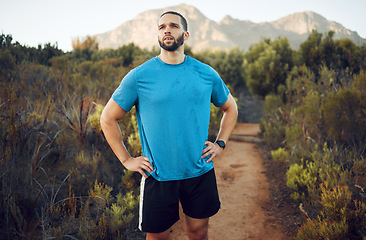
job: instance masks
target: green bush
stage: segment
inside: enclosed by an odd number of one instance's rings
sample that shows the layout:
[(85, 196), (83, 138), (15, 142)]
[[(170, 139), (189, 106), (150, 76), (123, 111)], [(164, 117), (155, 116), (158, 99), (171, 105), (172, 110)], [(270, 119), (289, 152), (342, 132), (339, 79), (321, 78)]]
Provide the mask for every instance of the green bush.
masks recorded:
[(315, 219), (311, 219), (307, 216), (307, 220), (299, 230), (296, 239), (302, 240), (309, 239), (361, 239), (366, 236), (365, 234), (366, 210), (366, 204), (359, 201), (352, 201), (352, 193), (347, 186), (337, 186), (332, 189), (329, 186), (327, 182), (321, 185), (321, 209), (319, 214)]
[(272, 150), (271, 152), (271, 156), (273, 159), (274, 160), (281, 163), (285, 163), (289, 161), (289, 153), (285, 150), (287, 149), (281, 148), (280, 148), (276, 150)]
[(311, 152), (303, 151), (307, 155), (303, 155), (300, 164), (292, 162), (286, 174), (287, 176), (287, 186), (295, 191), (292, 195), (295, 200), (305, 200), (314, 205), (314, 206), (319, 205), (320, 197), (319, 199), (320, 188), (320, 184), (327, 182), (330, 187), (334, 187), (338, 185), (345, 185), (350, 182), (351, 176), (350, 172), (342, 170), (337, 161), (345, 162), (344, 158), (348, 158), (348, 155), (344, 156), (335, 148), (329, 148), (325, 143), (323, 149), (319, 149), (317, 144)]
[(307, 200), (304, 198), (308, 197), (310, 191), (315, 191), (317, 186), (319, 168), (312, 162), (307, 162), (302, 161), (302, 165), (292, 164), (286, 174), (287, 176), (287, 186), (292, 189), (297, 191), (291, 194), (292, 198), (296, 201), (301, 200)]
[(272, 149), (277, 149), (283, 146), (284, 141), (285, 137), (285, 129), (283, 125), (276, 122), (264, 121), (260, 121), (261, 136), (269, 147)]
[(351, 147), (356, 151), (360, 150), (365, 151), (363, 146), (366, 141), (366, 102), (365, 100), (366, 94), (352, 89), (342, 89), (337, 92), (330, 93), (324, 101), (322, 108), (324, 119), (324, 126), (326, 134), (338, 145), (342, 145), (345, 147)]
[[(365, 118), (366, 107), (365, 102), (366, 96), (364, 92), (366, 79), (363, 71), (353, 77), (353, 82), (348, 79), (339, 80), (336, 73), (321, 67), (320, 75), (317, 83), (304, 85), (290, 85), (294, 89), (285, 93), (286, 104), (275, 115), (273, 110), (267, 110), (267, 117), (262, 125), (262, 134), (267, 137), (266, 142), (273, 150), (271, 154), (274, 160), (287, 159), (288, 166), (287, 177), (287, 186), (293, 190), (291, 197), (297, 201), (302, 202), (311, 213), (312, 220), (306, 220), (298, 233), (297, 239), (348, 239), (353, 236), (364, 236), (364, 226), (356, 223), (364, 219), (363, 208), (366, 195), (355, 188), (354, 183), (363, 190), (365, 183), (365, 167), (362, 161), (366, 149), (364, 145), (365, 141)], [(275, 126), (280, 126), (285, 130), (285, 135), (282, 141), (283, 145), (274, 145), (280, 138), (274, 133)], [(350, 196), (345, 207), (335, 206), (335, 196), (338, 196), (339, 202), (345, 202), (339, 197)], [(326, 182), (328, 189), (335, 188), (333, 196), (320, 186)], [(337, 186), (349, 186), (349, 194), (337, 188)], [(300, 91), (302, 95), (301, 98), (294, 98)], [(344, 217), (333, 220), (340, 215), (341, 211)], [(310, 80), (303, 78), (302, 83)], [(297, 88), (302, 87), (302, 92)], [(307, 79), (310, 75), (305, 75)]]
[(273, 94), (269, 94), (271, 95), (266, 96), (263, 108), (264, 108), (265, 116), (260, 122), (260, 131), (261, 129), (260, 135), (269, 146), (273, 149), (278, 149), (284, 145), (285, 137), (285, 127), (282, 122), (284, 120), (283, 111), (283, 103), (280, 97)]
[(93, 131), (97, 134), (101, 134), (102, 130), (100, 124), (100, 117), (102, 112), (104, 108), (104, 106), (100, 104), (96, 104), (94, 111), (89, 117), (88, 120), (88, 122)]
[(132, 192), (128, 192), (125, 196), (120, 193), (117, 195), (117, 199), (116, 203), (113, 203), (110, 208), (107, 209), (106, 212), (109, 217), (109, 226), (112, 232), (123, 232), (125, 229), (128, 223), (130, 223), (134, 217), (135, 212), (133, 211), (137, 208), (139, 201), (135, 196), (133, 196)]

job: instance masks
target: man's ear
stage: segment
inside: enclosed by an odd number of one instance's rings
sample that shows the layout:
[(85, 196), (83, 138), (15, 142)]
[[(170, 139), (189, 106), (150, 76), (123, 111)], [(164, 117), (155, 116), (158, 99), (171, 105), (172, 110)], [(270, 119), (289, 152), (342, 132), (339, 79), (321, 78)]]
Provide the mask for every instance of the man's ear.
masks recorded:
[(184, 32), (184, 40), (187, 40), (188, 39), (190, 35), (188, 31), (186, 32)]

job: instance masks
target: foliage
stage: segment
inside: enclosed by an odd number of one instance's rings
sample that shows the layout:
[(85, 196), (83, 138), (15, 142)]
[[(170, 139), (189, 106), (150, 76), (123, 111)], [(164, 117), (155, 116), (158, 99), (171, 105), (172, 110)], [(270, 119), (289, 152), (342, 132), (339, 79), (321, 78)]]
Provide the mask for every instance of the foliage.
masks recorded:
[(273, 94), (268, 94), (266, 98), (263, 109), (265, 115), (263, 119), (265, 119), (260, 122), (261, 136), (269, 146), (273, 149), (279, 148), (282, 144), (283, 140), (285, 136), (285, 129), (282, 123), (281, 119), (283, 118), (281, 109), (283, 105), (280, 97)]
[(279, 85), (284, 85), (288, 74), (293, 66), (293, 51), (290, 47), (287, 38), (279, 38), (273, 41), (266, 39), (257, 44), (251, 46), (249, 52), (245, 54), (247, 72), (248, 78), (247, 83), (249, 90), (253, 93), (264, 97), (265, 96), (271, 93), (277, 93)]
[(95, 181), (94, 186), (89, 190), (89, 194), (87, 197), (76, 199), (70, 190), (69, 197), (62, 203), (53, 208), (51, 213), (49, 216), (52, 221), (49, 224), (47, 231), (47, 235), (53, 235), (57, 239), (62, 239), (66, 237), (71, 238), (76, 232), (76, 236), (82, 239), (106, 239), (119, 238), (123, 237), (128, 223), (132, 220), (138, 201), (130, 191), (126, 194), (119, 193), (115, 198), (111, 193), (113, 189), (105, 184)]
[(91, 114), (88, 119), (88, 124), (89, 122), (90, 126), (94, 132), (94, 133), (99, 134), (101, 134), (102, 130), (100, 124), (100, 117), (102, 112), (104, 108), (104, 106), (100, 104), (96, 104), (94, 113)]
[(287, 172), (287, 186), (297, 191), (291, 194), (292, 198), (295, 200), (305, 199), (308, 194), (308, 191), (313, 191), (316, 189), (317, 177), (319, 171), (319, 167), (312, 162), (307, 162), (303, 163), (303, 160), (301, 165), (297, 164), (292, 164)]
[(277, 150), (272, 150), (271, 152), (271, 156), (275, 161), (283, 163), (287, 162), (289, 158), (289, 154), (286, 149), (282, 148), (278, 148)]
[(133, 218), (134, 216), (134, 212), (133, 211), (137, 206), (139, 202), (138, 201), (133, 195), (132, 192), (128, 192), (126, 195), (122, 195), (120, 192), (117, 196), (117, 202), (111, 205), (111, 207), (107, 210), (107, 214), (110, 216), (109, 225), (111, 229), (113, 232), (117, 232), (121, 230), (126, 228), (126, 224), (130, 222)]
[(207, 63), (215, 69), (225, 81), (229, 85), (235, 90), (239, 88), (243, 88), (246, 89), (246, 84), (245, 69), (243, 68), (244, 60), (244, 52), (237, 48), (232, 48), (230, 51), (222, 50), (211, 51), (209, 50), (204, 51), (195, 57), (203, 62)]
[[(43, 45), (38, 45), (38, 48), (22, 46), (18, 42), (12, 43), (13, 39), (11, 35), (6, 35), (2, 33), (0, 36), (0, 46), (1, 58), (3, 62), (4, 60), (5, 65), (1, 65), (4, 70), (11, 70), (11, 66), (22, 63), (23, 61), (39, 63), (40, 64), (49, 66), (49, 60), (56, 56), (60, 56), (64, 53), (58, 48), (57, 44), (52, 46), (49, 42)], [(10, 66), (10, 69), (5, 68)]]
[(87, 49), (94, 50), (98, 50), (98, 44), (95, 37), (87, 36), (85, 40), (82, 43), (80, 39), (81, 38), (76, 38), (76, 39), (72, 41), (72, 46), (74, 50), (78, 49), (79, 50)]
[(323, 66), (333, 69), (340, 73), (347, 69), (352, 73), (359, 73), (359, 71), (365, 67), (364, 62), (365, 53), (362, 47), (357, 47), (350, 39), (343, 39), (335, 40), (333, 39), (334, 33), (333, 31), (323, 34), (319, 33), (314, 29), (308, 39), (301, 44), (298, 55), (299, 62), (298, 65), (305, 64), (317, 76), (319, 76)]
[[(364, 57), (362, 48), (357, 47), (345, 39), (334, 41), (332, 31), (324, 36), (314, 31), (295, 54), (295, 65), (288, 74), (285, 84), (278, 87), (275, 95), (271, 94), (267, 95), (264, 107), (264, 117), (261, 123), (261, 135), (271, 149), (271, 154), (274, 160), (287, 164), (287, 185), (292, 191), (291, 197), (302, 204), (307, 217), (297, 235), (297, 239), (346, 239), (361, 238), (366, 235), (363, 225), (357, 223), (357, 221), (363, 222), (365, 217), (364, 211), (365, 197), (363, 191), (365, 184), (363, 159), (366, 153), (365, 116), (365, 84), (366, 80), (362, 61)], [(347, 51), (344, 46), (350, 47)]]
[(331, 189), (326, 181), (321, 186), (321, 210), (318, 216), (314, 219), (310, 219), (305, 211), (303, 211), (308, 217), (304, 225), (300, 229), (296, 239), (361, 239), (365, 232), (366, 214), (366, 204), (357, 200), (352, 201), (352, 193), (347, 186), (337, 186)]
[[(126, 237), (129, 225), (130, 217), (121, 219), (124, 227), (116, 231), (109, 228), (109, 222), (113, 215), (106, 210), (119, 201), (116, 197), (119, 192), (112, 192), (112, 186), (117, 190), (124, 172), (123, 168), (109, 147), (100, 131), (99, 120), (103, 104), (109, 97), (111, 93), (118, 85), (118, 80), (128, 72), (131, 66), (123, 67), (116, 56), (99, 58), (95, 49), (90, 51), (96, 60), (84, 61), (82, 55), (78, 58), (77, 52), (65, 53), (58, 51), (46, 61), (41, 54), (48, 49), (36, 49), (37, 55), (29, 55), (34, 49), (21, 46), (17, 43), (12, 43), (12, 37), (2, 35), (1, 42), (0, 55), (5, 64), (1, 66), (0, 123), (0, 166), (1, 199), (0, 203), (1, 231), (6, 239), (41, 238), (76, 238), (86, 239), (119, 238)], [(128, 191), (121, 191), (120, 199), (131, 199), (130, 191), (136, 194), (138, 187), (138, 181), (130, 181)], [(135, 216), (136, 203), (131, 210), (131, 205), (127, 205), (126, 214)], [(124, 121), (134, 123), (130, 114)], [(130, 134), (136, 134), (137, 128), (133, 128)], [(135, 149), (140, 148), (136, 143), (131, 142)], [(137, 55), (133, 58), (142, 61)], [(122, 209), (126, 206), (119, 204)]]

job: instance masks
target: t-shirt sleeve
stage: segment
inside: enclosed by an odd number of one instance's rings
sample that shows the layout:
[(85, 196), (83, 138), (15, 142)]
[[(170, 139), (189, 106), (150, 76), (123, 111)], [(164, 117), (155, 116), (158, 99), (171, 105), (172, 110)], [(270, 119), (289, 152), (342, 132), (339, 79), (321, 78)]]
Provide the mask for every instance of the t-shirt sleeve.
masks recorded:
[(137, 103), (138, 99), (137, 88), (136, 75), (136, 71), (132, 70), (124, 77), (119, 86), (115, 91), (112, 96), (112, 99), (122, 108), (126, 111), (130, 111), (133, 106)]
[(213, 69), (211, 69), (212, 73), (213, 82), (213, 86), (211, 98), (211, 102), (217, 107), (219, 107), (223, 105), (228, 99), (228, 96), (230, 92), (226, 85), (217, 72)]

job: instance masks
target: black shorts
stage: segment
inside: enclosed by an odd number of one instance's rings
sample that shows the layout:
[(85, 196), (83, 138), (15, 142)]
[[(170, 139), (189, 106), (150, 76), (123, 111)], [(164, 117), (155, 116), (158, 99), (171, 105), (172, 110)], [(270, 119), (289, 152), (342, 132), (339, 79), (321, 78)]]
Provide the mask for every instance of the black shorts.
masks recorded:
[(167, 230), (175, 224), (179, 219), (179, 202), (181, 202), (184, 214), (192, 218), (201, 219), (210, 217), (216, 214), (220, 208), (220, 202), (217, 187), (214, 169), (213, 169), (201, 176), (189, 179), (173, 181), (157, 181), (151, 176), (146, 179), (143, 177), (141, 181), (140, 198), (139, 229), (142, 231), (152, 233), (159, 233)]

